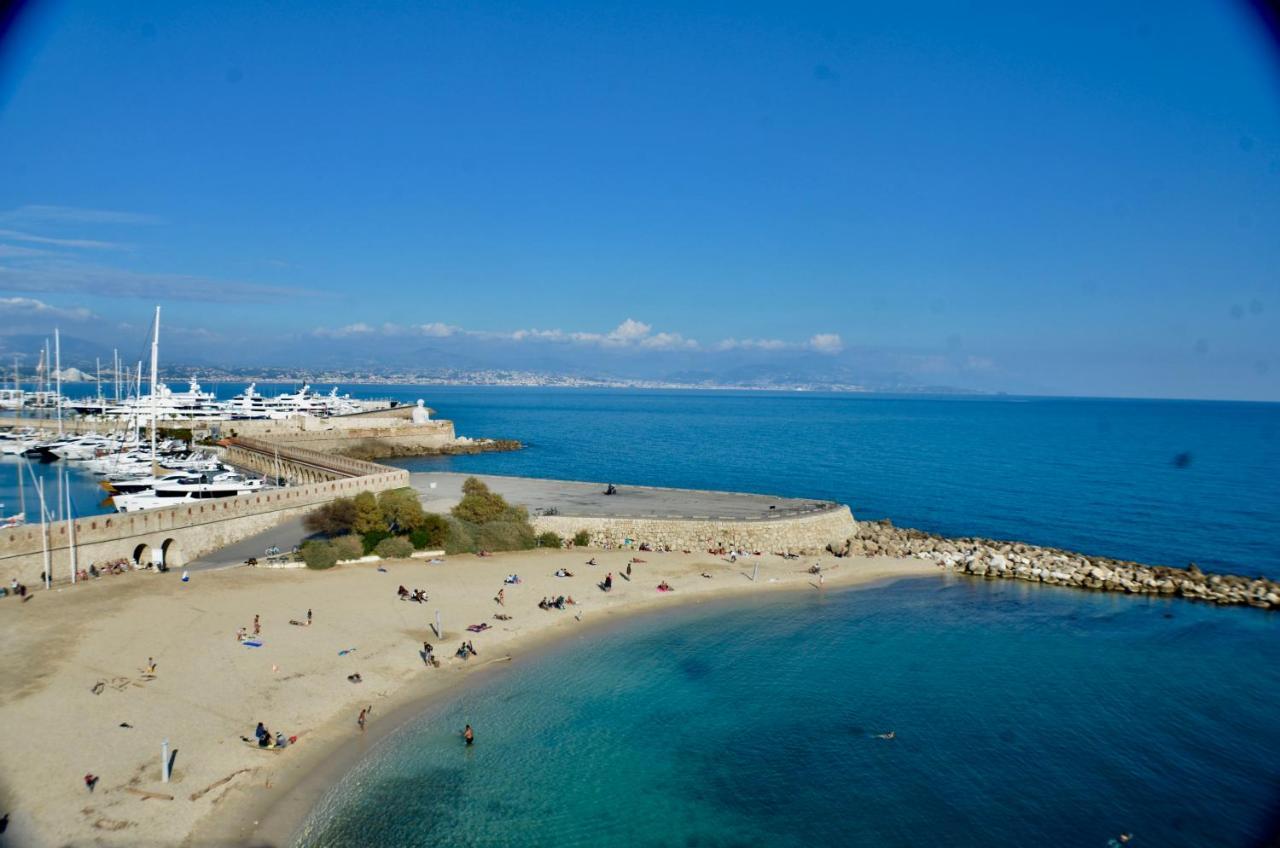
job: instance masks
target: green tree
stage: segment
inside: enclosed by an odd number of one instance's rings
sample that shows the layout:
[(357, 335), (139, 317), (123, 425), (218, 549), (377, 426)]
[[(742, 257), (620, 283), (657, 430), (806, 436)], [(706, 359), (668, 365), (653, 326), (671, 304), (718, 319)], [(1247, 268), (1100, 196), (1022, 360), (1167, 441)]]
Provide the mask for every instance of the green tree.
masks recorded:
[(371, 531), (362, 535), (361, 538), (363, 555), (367, 555), (372, 554), (375, 550), (377, 545), (384, 540), (391, 537), (390, 532), (384, 529), (380, 529)]
[(359, 559), (364, 553), (362, 540), (357, 535), (349, 534), (334, 538), (331, 543), (335, 550), (339, 561)]
[(525, 550), (535, 548), (536, 539), (532, 528), (528, 523), (501, 521), (493, 521), (480, 526), (475, 535), (475, 543), (478, 550), (503, 551)]
[(333, 545), (326, 541), (311, 540), (303, 544), (300, 552), (304, 562), (308, 568), (320, 570), (331, 568), (336, 564), (338, 557)]
[(443, 547), (448, 533), (449, 525), (448, 521), (444, 516), (433, 513), (426, 513), (421, 525), (410, 534), (410, 539), (415, 548), (419, 550), (430, 549), (438, 549)]
[(308, 514), (304, 519), (304, 525), (308, 532), (332, 537), (352, 532), (356, 516), (356, 506), (350, 498), (337, 498)]
[(476, 551), (474, 536), (475, 528), (467, 523), (451, 517), (448, 521), (448, 527), (445, 540), (445, 549), (447, 554), (472, 553)]
[(378, 497), (379, 506), (388, 527), (397, 533), (407, 534), (421, 527), (426, 517), (417, 492), (411, 488), (401, 488), (382, 492)]
[(561, 548), (563, 543), (561, 537), (552, 531), (545, 531), (537, 536), (537, 543), (539, 547), (550, 548)]
[(355, 516), (351, 528), (355, 533), (362, 534), (387, 530), (387, 524), (376, 497), (371, 492), (365, 491), (355, 496), (354, 501)]
[(473, 524), (482, 525), (488, 522), (502, 520), (508, 513), (511, 508), (501, 496), (489, 490), (484, 483), (473, 477), (464, 482), (464, 495), (460, 503), (453, 508), (451, 512), (454, 517)]
[(376, 545), (374, 552), (380, 557), (387, 559), (401, 559), (409, 557), (413, 551), (413, 547), (407, 538), (399, 537), (393, 537), (382, 540)]

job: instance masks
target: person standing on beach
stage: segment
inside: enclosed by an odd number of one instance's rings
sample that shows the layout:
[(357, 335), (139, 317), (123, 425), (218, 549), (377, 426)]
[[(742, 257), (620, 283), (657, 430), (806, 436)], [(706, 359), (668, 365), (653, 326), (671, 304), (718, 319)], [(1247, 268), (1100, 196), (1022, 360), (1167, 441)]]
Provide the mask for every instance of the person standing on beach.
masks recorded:
[(260, 635), (260, 616), (257, 614), (255, 614), (253, 625), (254, 636)]
[(362, 732), (366, 729), (367, 717), (372, 708), (370, 705), (360, 711), (357, 722)]
[(499, 606), (505, 606), (505, 589), (501, 587), (495, 599)]
[(309, 608), (307, 612), (306, 620), (309, 627), (312, 623), (312, 610)]
[(466, 746), (471, 746), (474, 742), (474, 733), (471, 725), (467, 724), (463, 733)]

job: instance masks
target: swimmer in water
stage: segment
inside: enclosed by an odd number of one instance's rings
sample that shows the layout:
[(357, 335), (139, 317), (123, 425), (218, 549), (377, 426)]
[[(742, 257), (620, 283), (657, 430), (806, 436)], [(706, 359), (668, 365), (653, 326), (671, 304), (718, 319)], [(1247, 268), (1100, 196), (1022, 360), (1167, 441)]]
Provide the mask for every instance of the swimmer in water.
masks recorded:
[(466, 746), (471, 746), (474, 741), (474, 733), (471, 726), (467, 724), (463, 733)]
[(896, 735), (894, 731), (889, 731), (889, 732), (876, 735), (876, 738), (881, 739), (890, 740), (894, 739)]

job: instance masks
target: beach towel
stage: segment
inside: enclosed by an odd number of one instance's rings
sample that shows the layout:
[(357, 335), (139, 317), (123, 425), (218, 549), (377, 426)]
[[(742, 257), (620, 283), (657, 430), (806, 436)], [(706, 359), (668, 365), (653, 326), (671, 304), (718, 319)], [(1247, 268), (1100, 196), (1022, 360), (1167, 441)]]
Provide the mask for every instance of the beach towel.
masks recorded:
[(340, 656), (344, 656), (357, 650), (357, 648), (352, 648), (348, 649), (339, 650), (338, 655)]
[(482, 623), (473, 625), (467, 627), (468, 631), (477, 633), (486, 631), (492, 627), (487, 623)]
[(258, 648), (262, 647), (264, 643), (258, 640), (247, 640), (241, 643), (243, 646), (253, 648)]

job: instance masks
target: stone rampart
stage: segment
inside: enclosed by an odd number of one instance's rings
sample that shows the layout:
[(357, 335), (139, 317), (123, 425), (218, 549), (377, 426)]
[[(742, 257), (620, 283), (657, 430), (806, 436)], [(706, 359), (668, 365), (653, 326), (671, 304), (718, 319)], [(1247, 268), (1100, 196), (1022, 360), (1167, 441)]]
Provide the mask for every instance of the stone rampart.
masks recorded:
[(400, 417), (362, 416), (325, 418), (299, 417), (277, 421), (255, 420), (231, 421), (221, 424), (221, 431), (224, 436), (264, 439), (283, 445), (294, 445), (320, 451), (334, 452), (359, 451), (363, 446), (386, 445), (389, 454), (438, 451), (451, 445), (456, 439), (453, 423), (447, 420), (436, 420), (419, 423)]
[[(183, 503), (178, 506), (133, 513), (93, 516), (74, 521), (78, 567), (85, 569), (91, 563), (123, 559), (136, 562), (163, 561), (173, 567), (298, 516), (337, 497), (403, 487), (409, 485), (408, 471), (361, 463), (378, 469), (377, 473), (329, 480), (242, 496)], [(43, 547), (40, 524), (0, 531), (0, 581), (7, 585), (12, 578), (31, 585), (37, 584), (43, 569)], [(70, 580), (70, 522), (64, 521), (49, 525), (48, 543), (55, 582)]]
[(848, 506), (832, 505), (828, 508), (813, 513), (793, 517), (732, 520), (613, 517), (579, 517), (563, 515), (545, 515), (533, 517), (531, 522), (538, 533), (550, 531), (569, 539), (582, 530), (589, 532), (593, 547), (620, 547), (629, 539), (634, 546), (645, 542), (654, 547), (669, 547), (675, 550), (704, 551), (714, 549), (761, 551), (773, 553), (816, 553), (832, 542), (849, 538), (856, 526)]

